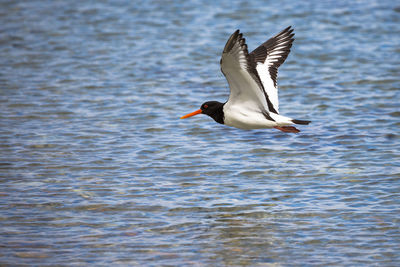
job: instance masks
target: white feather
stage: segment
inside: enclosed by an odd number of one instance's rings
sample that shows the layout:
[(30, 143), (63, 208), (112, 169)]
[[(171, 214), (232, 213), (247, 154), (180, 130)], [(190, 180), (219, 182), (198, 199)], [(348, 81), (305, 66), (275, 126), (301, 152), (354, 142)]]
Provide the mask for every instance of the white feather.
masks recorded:
[(269, 99), (277, 112), (279, 112), (279, 108), (278, 91), (277, 87), (274, 86), (274, 83), (270, 75), (269, 71), (269, 67), (270, 61), (268, 56), (267, 59), (265, 63), (264, 64), (260, 63), (257, 64), (256, 69), (257, 71), (264, 88), (269, 98)]

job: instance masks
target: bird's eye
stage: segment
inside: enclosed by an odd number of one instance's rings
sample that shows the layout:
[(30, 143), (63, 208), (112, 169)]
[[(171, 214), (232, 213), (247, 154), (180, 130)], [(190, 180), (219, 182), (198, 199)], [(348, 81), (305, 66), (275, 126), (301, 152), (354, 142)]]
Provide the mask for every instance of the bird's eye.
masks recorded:
[(204, 108), (208, 108), (208, 105), (204, 105)]

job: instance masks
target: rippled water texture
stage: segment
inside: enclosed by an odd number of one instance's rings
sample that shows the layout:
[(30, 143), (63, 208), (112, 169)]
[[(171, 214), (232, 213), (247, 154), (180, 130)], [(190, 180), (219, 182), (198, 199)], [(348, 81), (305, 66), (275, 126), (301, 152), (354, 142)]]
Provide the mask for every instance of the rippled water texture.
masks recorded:
[[(1, 170), (0, 209), (0, 265), (29, 265), (232, 266), (308, 266), (312, 265), (395, 266), (400, 262), (400, 4), (395, 1), (259, 1), (0, 1), (0, 166)], [(244, 131), (217, 124), (205, 115), (183, 120), (179, 117), (198, 108), (206, 100), (226, 101), (229, 90), (219, 67), (221, 52), (229, 35), (238, 28), (245, 33), (250, 50), (289, 25), (295, 27), (296, 39), (292, 52), (279, 73), (281, 112), (292, 117), (314, 121), (308, 126), (300, 126), (301, 134), (286, 134), (273, 129)]]

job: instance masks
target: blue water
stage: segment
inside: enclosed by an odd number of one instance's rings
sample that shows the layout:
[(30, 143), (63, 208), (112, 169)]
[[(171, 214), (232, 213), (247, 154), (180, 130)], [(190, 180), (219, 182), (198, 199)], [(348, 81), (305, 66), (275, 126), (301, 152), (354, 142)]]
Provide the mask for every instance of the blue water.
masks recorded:
[[(0, 1), (0, 239), (0, 265), (68, 265), (139, 266), (396, 266), (400, 260), (400, 4), (393, 1), (88, 1)], [(312, 120), (312, 125), (299, 126), (300, 134), (286, 134), (273, 129), (246, 131), (219, 125), (205, 115), (179, 121), (180, 116), (195, 110), (206, 100), (226, 101), (229, 91), (219, 65), (220, 56), (228, 36), (238, 28), (244, 33), (250, 50), (289, 25), (295, 27), (296, 39), (289, 59), (279, 68), (280, 109), (283, 114), (299, 119)]]

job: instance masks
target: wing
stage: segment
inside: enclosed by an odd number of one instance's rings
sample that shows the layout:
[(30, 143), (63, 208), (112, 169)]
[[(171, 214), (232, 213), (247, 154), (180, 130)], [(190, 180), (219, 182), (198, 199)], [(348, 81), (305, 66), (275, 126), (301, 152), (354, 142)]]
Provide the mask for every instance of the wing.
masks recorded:
[(278, 67), (283, 64), (290, 52), (290, 49), (294, 40), (293, 36), (294, 36), (293, 30), (290, 26), (285, 29), (252, 51), (249, 56), (255, 66), (258, 76), (261, 80), (262, 86), (268, 98), (268, 107), (270, 111), (278, 114), (279, 110), (278, 92), (277, 83), (277, 77)]
[(256, 69), (255, 61), (253, 61), (249, 55), (245, 41), (238, 29), (230, 37), (225, 46), (220, 63), (221, 63), (221, 70), (228, 82), (230, 87), (230, 95), (226, 105), (233, 105), (240, 106), (245, 109), (257, 110), (264, 113), (268, 114), (268, 110), (267, 97), (264, 90), (262, 88), (262, 84), (260, 79), (258, 76)]

